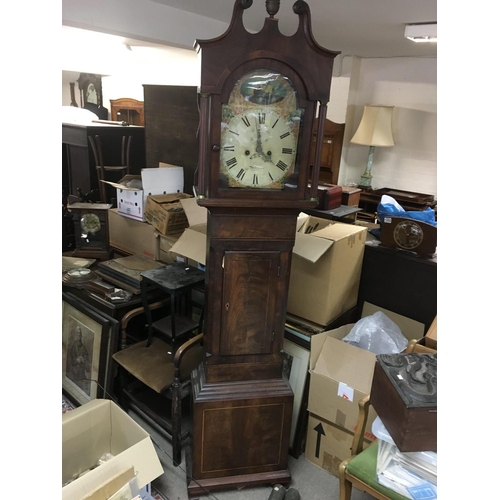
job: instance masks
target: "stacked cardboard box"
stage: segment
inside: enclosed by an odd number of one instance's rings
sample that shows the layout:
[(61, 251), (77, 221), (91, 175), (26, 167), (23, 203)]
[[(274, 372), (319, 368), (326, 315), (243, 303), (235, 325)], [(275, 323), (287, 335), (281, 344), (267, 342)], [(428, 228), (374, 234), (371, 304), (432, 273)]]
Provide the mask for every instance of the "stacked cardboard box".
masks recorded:
[[(306, 459), (334, 475), (338, 474), (338, 464), (351, 455), (350, 449), (358, 417), (358, 403), (366, 395), (370, 393), (376, 359), (376, 354), (341, 341), (352, 329), (355, 324), (348, 324), (336, 329), (311, 336), (310, 385), (308, 403), (309, 415), (305, 455)], [(396, 323), (408, 340), (423, 337), (424, 325), (366, 302), (363, 308), (362, 317), (371, 315), (380, 310)], [(377, 413), (370, 408), (365, 436), (367, 446), (374, 438), (370, 430)]]

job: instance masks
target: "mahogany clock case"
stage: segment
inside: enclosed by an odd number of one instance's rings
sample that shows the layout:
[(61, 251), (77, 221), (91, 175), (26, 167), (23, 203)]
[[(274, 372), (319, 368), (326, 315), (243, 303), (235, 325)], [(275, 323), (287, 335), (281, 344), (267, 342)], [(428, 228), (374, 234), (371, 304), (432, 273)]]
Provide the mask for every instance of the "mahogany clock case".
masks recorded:
[(213, 40), (197, 40), (196, 46), (201, 58), (199, 153), (196, 187), (198, 204), (208, 209), (205, 295), (206, 309), (204, 332), (205, 360), (193, 374), (193, 437), (190, 452), (191, 480), (188, 484), (188, 496), (206, 494), (206, 490), (261, 484), (288, 484), (291, 480), (287, 465), (294, 394), (284, 376), (282, 355), (292, 251), (295, 240), (297, 216), (302, 209), (316, 207), (322, 142), (318, 141), (311, 163), (311, 146), (316, 117), (317, 135), (322, 138), (333, 69), (333, 59), (338, 53), (321, 48), (312, 37), (309, 7), (303, 0), (296, 1), (293, 8), (299, 19), (298, 31), (292, 36), (283, 36), (278, 27), (279, 1), (266, 1), (268, 17), (259, 33), (248, 33), (243, 24), (243, 12), (253, 4), (252, 0), (235, 0), (230, 26), (225, 33)]
[[(291, 37), (282, 35), (279, 30), (277, 18), (271, 17), (266, 19), (263, 29), (258, 34), (250, 34), (245, 30), (242, 20), (242, 11), (252, 5), (252, 1), (236, 0), (229, 29), (219, 38), (212, 40), (197, 41), (197, 48), (202, 57), (202, 76), (200, 90), (200, 152), (198, 180), (198, 192), (205, 206), (213, 205), (238, 206), (245, 202), (247, 206), (269, 206), (272, 201), (282, 206), (299, 207), (305, 204), (316, 205), (316, 193), (321, 159), (317, 149), (314, 160), (311, 193), (307, 187), (310, 159), (310, 150), (316, 115), (319, 111), (318, 135), (322, 137), (333, 68), (333, 59), (339, 53), (324, 49), (316, 44), (311, 34), (309, 6), (303, 1), (295, 2), (294, 11), (299, 17), (298, 31)], [(242, 88), (254, 73), (265, 69), (270, 74), (278, 75), (268, 86), (284, 85), (288, 90), (284, 91), (287, 100), (291, 96), (290, 87), (294, 89), (297, 107), (302, 121), (297, 149), (297, 170), (286, 181), (282, 189), (228, 189), (220, 182), (221, 164), (220, 160), (223, 148), (221, 126), (224, 122), (223, 105), (230, 104), (230, 97), (241, 82)], [(276, 110), (279, 103), (272, 102), (271, 110)], [(271, 130), (271, 123), (264, 130)], [(318, 102), (322, 103), (318, 110)]]

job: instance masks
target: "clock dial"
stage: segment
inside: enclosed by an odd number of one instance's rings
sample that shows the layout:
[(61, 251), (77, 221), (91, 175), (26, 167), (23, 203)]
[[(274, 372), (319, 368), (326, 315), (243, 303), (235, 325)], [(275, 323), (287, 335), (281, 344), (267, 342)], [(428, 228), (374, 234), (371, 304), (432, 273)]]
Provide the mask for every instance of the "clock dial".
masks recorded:
[(82, 232), (93, 234), (99, 232), (101, 228), (101, 224), (99, 216), (93, 213), (87, 213), (82, 216), (80, 221)]
[(221, 139), (221, 171), (226, 173), (229, 180), (229, 185), (234, 187), (238, 186), (256, 188), (270, 187), (281, 188), (284, 180), (294, 169), (297, 145), (297, 139), (293, 129), (293, 125), (273, 110), (268, 108), (258, 108), (235, 115), (227, 124), (223, 124)]
[(410, 221), (406, 220), (398, 223), (395, 227), (393, 233), (395, 242), (403, 249), (411, 250), (417, 248), (422, 242), (424, 237), (422, 228), (417, 223)]

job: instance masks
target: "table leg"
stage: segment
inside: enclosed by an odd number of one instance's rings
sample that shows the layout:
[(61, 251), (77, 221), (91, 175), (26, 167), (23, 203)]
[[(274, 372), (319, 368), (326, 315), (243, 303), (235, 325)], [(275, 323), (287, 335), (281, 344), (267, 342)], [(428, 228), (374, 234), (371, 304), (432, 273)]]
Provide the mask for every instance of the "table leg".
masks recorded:
[(148, 339), (147, 346), (149, 347), (152, 337), (152, 316), (148, 301), (147, 292), (147, 283), (143, 278), (141, 281), (141, 297), (144, 310), (146, 315), (148, 328)]

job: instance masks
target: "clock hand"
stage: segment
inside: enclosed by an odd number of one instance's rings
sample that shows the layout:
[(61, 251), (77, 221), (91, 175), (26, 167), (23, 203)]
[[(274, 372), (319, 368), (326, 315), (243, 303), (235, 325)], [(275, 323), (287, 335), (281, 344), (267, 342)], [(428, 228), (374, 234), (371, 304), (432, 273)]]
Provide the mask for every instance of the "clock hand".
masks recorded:
[(262, 147), (262, 143), (260, 127), (256, 117), (255, 122), (257, 134), (257, 144), (256, 151), (259, 156), (263, 156)]
[(258, 122), (256, 117), (255, 121), (257, 133), (257, 142), (256, 153), (249, 158), (252, 159), (256, 157), (256, 156), (260, 156), (265, 162), (270, 162), (274, 164), (271, 159), (270, 157), (271, 156), (264, 153), (262, 147), (262, 140), (260, 126)]

